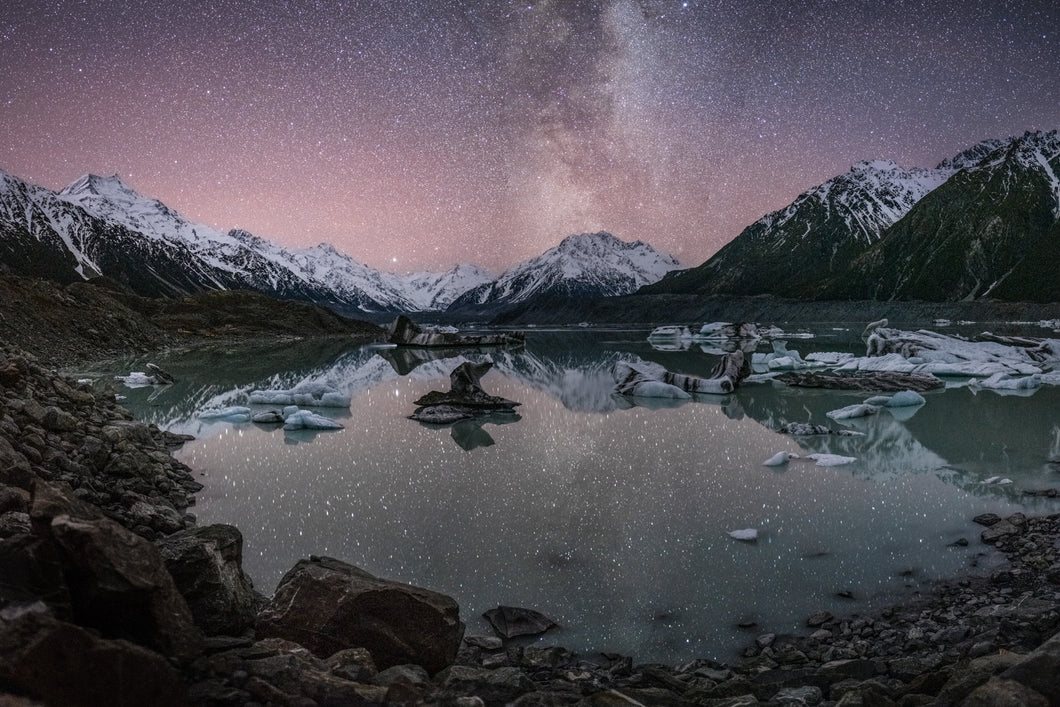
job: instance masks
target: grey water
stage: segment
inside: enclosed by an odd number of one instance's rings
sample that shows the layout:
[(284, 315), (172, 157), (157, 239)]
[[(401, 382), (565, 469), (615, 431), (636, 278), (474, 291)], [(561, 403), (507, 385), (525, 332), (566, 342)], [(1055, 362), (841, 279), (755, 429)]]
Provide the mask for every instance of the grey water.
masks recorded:
[[(926, 394), (925, 406), (850, 421), (863, 436), (790, 437), (773, 431), (786, 421), (809, 421), (838, 427), (824, 413), (868, 397), (859, 393), (801, 389), (770, 382), (747, 384), (730, 396), (701, 396), (689, 402), (630, 400), (611, 395), (610, 367), (618, 360), (652, 360), (679, 372), (707, 375), (720, 352), (699, 347), (661, 352), (647, 342), (648, 329), (530, 330), (522, 351), (414, 352), (316, 342), (278, 346), (226, 347), (157, 355), (152, 360), (178, 377), (171, 387), (125, 388), (111, 376), (141, 369), (145, 360), (112, 361), (81, 373), (115, 389), (138, 418), (197, 438), (175, 453), (205, 486), (192, 509), (200, 524), (232, 523), (245, 534), (244, 565), (260, 591), (270, 594), (287, 568), (310, 554), (334, 556), (376, 574), (453, 595), (472, 634), (489, 632), (481, 613), (499, 604), (537, 608), (562, 624), (539, 640), (580, 650), (631, 653), (639, 661), (677, 662), (697, 657), (730, 659), (758, 634), (800, 632), (811, 612), (856, 613), (903, 600), (937, 579), (988, 569), (990, 557), (971, 518), (980, 513), (1058, 512), (1058, 501), (1022, 494), (1022, 490), (1058, 486), (1060, 453), (1060, 388), (1049, 387), (1018, 397), (957, 386)], [(286, 432), (273, 426), (197, 419), (203, 409), (244, 403), (250, 389), (288, 388), (303, 380), (326, 380), (353, 396), (350, 409), (317, 409), (345, 425), (335, 432)], [(418, 397), (432, 389), (447, 390), (449, 371), (464, 359), (494, 361), (482, 383), (487, 392), (519, 401), (518, 416), (435, 428), (406, 419)], [(815, 351), (864, 351), (853, 329), (817, 326), (815, 338), (788, 341), (803, 356)], [(848, 465), (821, 468), (804, 457), (817, 451), (857, 458)], [(762, 463), (781, 450), (803, 456), (780, 468)], [(757, 542), (740, 542), (727, 534), (746, 527), (759, 530)], [(994, 474), (1011, 478), (1011, 485), (983, 484)]]

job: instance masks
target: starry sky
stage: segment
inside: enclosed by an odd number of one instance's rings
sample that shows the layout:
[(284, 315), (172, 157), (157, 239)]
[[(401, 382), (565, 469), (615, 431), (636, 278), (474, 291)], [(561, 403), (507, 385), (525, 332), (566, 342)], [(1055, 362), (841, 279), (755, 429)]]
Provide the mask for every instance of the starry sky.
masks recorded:
[(192, 220), (223, 229), (238, 227), (293, 248), (329, 242), (362, 262), (396, 272), (445, 269), (458, 262), (473, 262), (496, 271), (555, 246), (567, 234), (606, 230), (625, 240), (643, 240), (697, 266), (752, 222), (863, 159), (890, 158), (905, 166), (932, 166), (980, 140), (1060, 128), (1060, 4), (1053, 0), (598, 0), (383, 0), (317, 1), (245, 0), (19, 0), (0, 11), (0, 170), (55, 190), (85, 173), (114, 174)]

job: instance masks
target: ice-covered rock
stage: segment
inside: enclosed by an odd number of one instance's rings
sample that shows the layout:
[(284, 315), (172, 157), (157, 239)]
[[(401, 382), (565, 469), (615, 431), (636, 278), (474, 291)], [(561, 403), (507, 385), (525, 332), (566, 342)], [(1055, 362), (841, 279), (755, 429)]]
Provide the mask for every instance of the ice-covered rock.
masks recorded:
[(330, 430), (343, 429), (343, 425), (331, 419), (308, 410), (299, 410), (289, 413), (285, 410), (283, 430), (297, 430), (301, 429), (318, 430)]
[(248, 422), (251, 418), (251, 413), (250, 408), (242, 406), (229, 406), (227, 407), (203, 410), (198, 412), (197, 417), (203, 420), (216, 420), (232, 422)]
[(753, 528), (747, 528), (745, 529), (741, 529), (730, 531), (727, 534), (734, 539), (747, 542), (754, 541), (758, 538), (758, 530)]
[(778, 452), (763, 463), (766, 466), (781, 466), (787, 464), (790, 460), (799, 458), (799, 455), (786, 452)]
[(319, 381), (304, 381), (293, 388), (286, 390), (256, 390), (251, 392), (249, 396), (249, 402), (253, 404), (311, 406), (309, 407), (325, 407), (348, 408), (351, 403), (351, 396), (340, 391), (335, 386)]
[(808, 455), (808, 458), (813, 459), (817, 466), (827, 467), (845, 465), (858, 460), (854, 457), (850, 457), (834, 454), (818, 453)]
[(867, 416), (875, 414), (879, 411), (879, 407), (864, 403), (860, 403), (851, 405), (838, 409), (827, 412), (826, 416), (837, 421)]

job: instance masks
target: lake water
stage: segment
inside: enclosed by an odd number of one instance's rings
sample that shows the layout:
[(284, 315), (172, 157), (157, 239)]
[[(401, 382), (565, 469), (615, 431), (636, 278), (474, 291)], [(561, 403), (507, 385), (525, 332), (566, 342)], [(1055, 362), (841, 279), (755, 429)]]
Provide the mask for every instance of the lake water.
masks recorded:
[[(926, 394), (927, 404), (913, 411), (882, 412), (849, 425), (865, 436), (791, 437), (772, 431), (788, 420), (832, 424), (825, 412), (865, 399), (865, 394), (791, 388), (773, 383), (747, 384), (731, 396), (703, 396), (684, 404), (643, 407), (612, 395), (611, 366), (618, 360), (651, 360), (677, 371), (706, 376), (718, 357), (702, 350), (657, 351), (646, 340), (648, 330), (529, 331), (526, 350), (464, 353), (465, 358), (495, 361), (482, 383), (487, 392), (521, 402), (516, 419), (433, 428), (407, 419), (417, 398), (432, 389), (448, 390), (448, 372), (463, 359), (453, 352), (408, 353), (317, 342), (297, 345), (217, 348), (151, 359), (179, 378), (173, 387), (128, 389), (108, 379), (114, 374), (143, 369), (144, 360), (110, 362), (87, 373), (118, 391), (138, 418), (198, 437), (176, 453), (205, 486), (192, 510), (201, 523), (232, 522), (245, 534), (245, 568), (266, 595), (298, 558), (328, 554), (383, 576), (439, 590), (456, 598), (471, 632), (488, 632), (480, 613), (499, 604), (535, 608), (563, 625), (542, 640), (583, 650), (631, 653), (641, 660), (674, 662), (701, 656), (728, 659), (760, 633), (797, 631), (812, 611), (858, 612), (895, 601), (936, 579), (960, 573), (986, 551), (970, 518), (980, 513), (1057, 512), (1057, 502), (1020, 494), (1021, 489), (1057, 486), (1060, 455), (1060, 389), (1046, 387), (1028, 396), (1006, 396), (959, 387)], [(209, 407), (243, 403), (252, 388), (288, 388), (305, 379), (330, 381), (354, 396), (350, 410), (319, 409), (346, 426), (338, 432), (285, 432), (273, 426), (201, 421), (195, 413)], [(788, 342), (804, 356), (815, 351), (864, 350), (855, 333), (832, 326), (816, 328), (817, 338)], [(830, 452), (858, 458), (848, 466), (822, 467), (800, 459), (779, 468), (762, 464), (780, 450), (800, 454)], [(760, 530), (754, 543), (734, 541), (727, 532), (746, 527)], [(982, 480), (998, 473), (1014, 480), (1010, 486), (984, 485)]]

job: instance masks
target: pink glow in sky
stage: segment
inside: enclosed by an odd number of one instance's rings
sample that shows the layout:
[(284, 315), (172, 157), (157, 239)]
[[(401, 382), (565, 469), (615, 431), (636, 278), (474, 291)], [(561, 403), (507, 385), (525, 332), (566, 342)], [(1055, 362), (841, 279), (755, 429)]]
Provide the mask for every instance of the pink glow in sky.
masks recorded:
[(931, 166), (980, 140), (1060, 127), (1060, 9), (1054, 0), (915, 2), (598, 0), (280, 2), (276, 0), (203, 2), (24, 0), (0, 12), (0, 170), (56, 190), (85, 173), (116, 174), (141, 193), (159, 199), (188, 218), (223, 229), (240, 228), (292, 247), (329, 242), (365, 263), (397, 271), (444, 268), (469, 261), (497, 271), (552, 247), (570, 233), (607, 230), (626, 240), (645, 240), (690, 266), (699, 264), (753, 221), (862, 159), (887, 158), (909, 166)]

